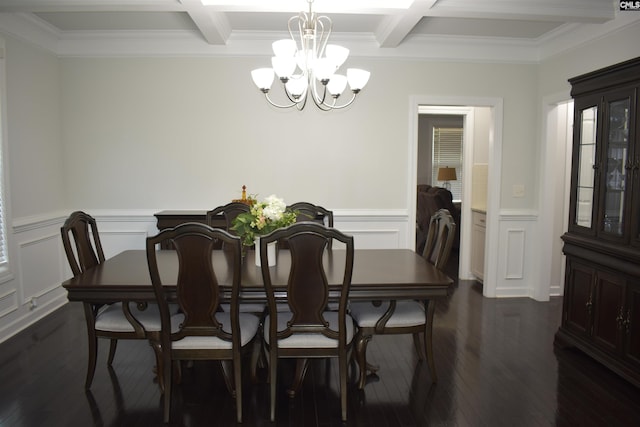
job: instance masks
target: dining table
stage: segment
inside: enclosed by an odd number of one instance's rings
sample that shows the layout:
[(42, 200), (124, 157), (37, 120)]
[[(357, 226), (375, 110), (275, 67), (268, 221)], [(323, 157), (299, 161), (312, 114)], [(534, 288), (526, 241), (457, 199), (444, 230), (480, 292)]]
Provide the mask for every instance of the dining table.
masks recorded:
[[(423, 300), (426, 305), (427, 324), (432, 328), (435, 300), (447, 296), (452, 286), (453, 280), (415, 252), (407, 249), (355, 249), (354, 260), (349, 297), (350, 301), (363, 300), (377, 304), (382, 301), (397, 300)], [(67, 291), (69, 300), (98, 304), (129, 301), (142, 304), (156, 300), (147, 264), (146, 250), (126, 250), (96, 266), (61, 283)], [(247, 250), (242, 260), (240, 302), (266, 302), (266, 296), (260, 267), (255, 264), (255, 250)], [(337, 299), (343, 280), (346, 251), (338, 248), (325, 250), (323, 264), (330, 291), (329, 299)], [(178, 268), (178, 259), (175, 250), (161, 249), (157, 252), (158, 267), (163, 286), (168, 297), (175, 299)], [(281, 248), (277, 253), (276, 265), (270, 267), (272, 284), (277, 298), (286, 301), (286, 289), (291, 263), (290, 251)], [(230, 256), (223, 249), (212, 251), (212, 263), (224, 300), (230, 300), (232, 282)], [(363, 351), (364, 337), (361, 342), (356, 343), (355, 352)], [(367, 371), (375, 372), (378, 368), (367, 363)], [(295, 394), (295, 386), (290, 392)]]
[[(412, 250), (406, 249), (355, 249), (354, 262), (349, 300), (429, 300), (446, 296), (452, 286), (453, 280)], [(61, 283), (68, 293), (68, 300), (95, 303), (110, 303), (122, 301), (150, 302), (156, 299), (150, 278), (145, 250), (126, 250), (96, 266)], [(256, 266), (254, 259), (255, 251), (248, 249), (242, 261), (240, 298), (242, 302), (267, 302), (260, 267)], [(176, 252), (172, 250), (158, 250), (157, 257), (161, 279), (167, 293), (175, 293), (178, 262)], [(332, 249), (326, 251), (323, 262), (329, 287), (337, 287), (342, 284), (346, 250)], [(214, 270), (223, 293), (230, 297), (231, 275), (228, 257), (223, 250), (213, 250), (212, 255)], [(278, 250), (276, 266), (270, 267), (274, 288), (282, 288), (284, 298), (291, 261), (289, 250)]]

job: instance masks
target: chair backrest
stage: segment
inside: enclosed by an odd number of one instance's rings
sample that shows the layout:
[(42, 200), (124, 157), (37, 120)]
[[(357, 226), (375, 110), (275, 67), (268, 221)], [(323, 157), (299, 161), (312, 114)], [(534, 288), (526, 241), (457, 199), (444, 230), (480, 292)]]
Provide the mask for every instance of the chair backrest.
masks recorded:
[(240, 343), (235, 341), (239, 334), (230, 334), (222, 330), (222, 325), (216, 317), (220, 300), (220, 284), (213, 265), (212, 256), (214, 248), (222, 242), (225, 250), (221, 252), (227, 259), (229, 270), (224, 277), (231, 279), (231, 329), (235, 331), (238, 324), (238, 314), (237, 305), (239, 293), (241, 272), (241, 239), (221, 229), (216, 229), (200, 223), (185, 223), (172, 228), (163, 230), (155, 236), (149, 237), (146, 242), (147, 258), (151, 279), (160, 309), (163, 339), (168, 339), (168, 333), (171, 329), (168, 303), (160, 275), (156, 252), (156, 246), (164, 241), (170, 240), (177, 253), (179, 268), (176, 280), (177, 292), (177, 301), (184, 316), (179, 332), (171, 334), (171, 340), (179, 339), (185, 336), (216, 336), (230, 341), (233, 335), (234, 345)]
[[(261, 267), (270, 313), (278, 313), (274, 292), (283, 290), (274, 288), (267, 260), (266, 250), (268, 243), (283, 239), (288, 240), (291, 256), (291, 264), (287, 285), (287, 302), (293, 315), (284, 331), (277, 331), (277, 322), (271, 322), (269, 331), (270, 343), (297, 332), (305, 333), (316, 332), (335, 339), (339, 339), (342, 344), (346, 343), (345, 328), (345, 317), (353, 269), (354, 251), (353, 237), (345, 234), (334, 228), (311, 222), (301, 222), (277, 230), (260, 238)], [(346, 247), (343, 280), (338, 289), (331, 289), (339, 293), (339, 330), (330, 329), (323, 315), (329, 299), (329, 287), (322, 259), (327, 251), (327, 258), (334, 255), (328, 247), (328, 241), (333, 239), (342, 242)]]
[(223, 215), (225, 219), (226, 225), (226, 230), (233, 234), (234, 234), (230, 227), (233, 225), (233, 221), (239, 214), (251, 211), (250, 210), (250, 207), (243, 203), (236, 202), (232, 202), (225, 205), (219, 206), (207, 212), (206, 215), (207, 224), (212, 227), (213, 218), (219, 215)]
[[(310, 221), (319, 223), (331, 228), (334, 228), (334, 218), (333, 211), (327, 209), (321, 206), (306, 202), (298, 202), (288, 206), (287, 209), (299, 212), (296, 218), (296, 222), (306, 222)], [(288, 244), (285, 238), (279, 242), (279, 248), (288, 248)], [(332, 250), (332, 240), (330, 240), (328, 248)]]
[(432, 216), (429, 225), (426, 243), (422, 256), (437, 268), (441, 270), (445, 268), (452, 250), (456, 232), (456, 225), (453, 218), (447, 209), (440, 209)]
[(291, 210), (298, 211), (299, 214), (296, 220), (297, 222), (312, 221), (320, 223), (332, 228), (334, 227), (334, 218), (333, 211), (328, 210), (321, 206), (306, 202), (298, 202), (286, 207)]
[(74, 277), (101, 263), (105, 260), (95, 219), (91, 216), (81, 211), (74, 211), (66, 220), (61, 228), (61, 232), (64, 249)]

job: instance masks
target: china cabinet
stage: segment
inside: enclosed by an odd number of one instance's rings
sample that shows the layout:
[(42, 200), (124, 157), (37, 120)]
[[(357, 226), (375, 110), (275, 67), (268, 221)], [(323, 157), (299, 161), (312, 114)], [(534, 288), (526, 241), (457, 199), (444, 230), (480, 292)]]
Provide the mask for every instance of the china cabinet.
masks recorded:
[(640, 123), (638, 105), (638, 92), (640, 88), (640, 57), (626, 62), (570, 79), (574, 101), (574, 129), (569, 221), (568, 232), (562, 236), (564, 243), (563, 250), (567, 257), (562, 323), (556, 335), (556, 344), (576, 346), (636, 385), (640, 386)]

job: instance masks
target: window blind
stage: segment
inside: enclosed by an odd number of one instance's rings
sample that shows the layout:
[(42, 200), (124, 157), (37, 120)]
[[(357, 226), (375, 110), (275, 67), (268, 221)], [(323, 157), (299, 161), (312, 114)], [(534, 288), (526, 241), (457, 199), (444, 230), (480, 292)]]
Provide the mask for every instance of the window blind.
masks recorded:
[(6, 244), (5, 233), (5, 215), (3, 195), (2, 168), (2, 160), (0, 154), (0, 266), (6, 264), (7, 260)]
[[(3, 113), (4, 106), (2, 102), (0, 102), (0, 266), (4, 266), (8, 263), (7, 252), (6, 225), (5, 216), (6, 218), (4, 199), (5, 189), (3, 159), (3, 148), (4, 146), (2, 138), (4, 134), (3, 128), (4, 124), (2, 119), (6, 116)], [(0, 79), (4, 80), (5, 65), (4, 62), (5, 51), (4, 40), (0, 40)], [(0, 101), (4, 101), (6, 97), (4, 93), (0, 93)], [(4, 85), (0, 85), (0, 89), (4, 89)]]
[(433, 127), (433, 140), (432, 181), (433, 185), (443, 186), (444, 182), (437, 181), (438, 171), (439, 167), (446, 167), (455, 168), (456, 172), (457, 180), (449, 182), (451, 186), (451, 190), (454, 200), (459, 201), (462, 197), (462, 152), (463, 132), (462, 128)]

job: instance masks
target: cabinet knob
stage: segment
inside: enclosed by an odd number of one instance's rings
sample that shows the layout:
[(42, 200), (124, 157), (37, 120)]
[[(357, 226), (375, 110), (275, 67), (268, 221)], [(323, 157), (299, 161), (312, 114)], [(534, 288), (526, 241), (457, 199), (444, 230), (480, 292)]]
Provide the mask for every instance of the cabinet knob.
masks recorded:
[(624, 313), (623, 309), (624, 308), (620, 307), (618, 314), (616, 318), (616, 322), (619, 330), (620, 329), (621, 330), (625, 324)]
[(630, 329), (631, 323), (631, 310), (630, 308), (627, 312), (627, 314), (626, 318), (623, 322), (626, 332), (628, 333)]
[(588, 314), (591, 315), (592, 311), (592, 301), (590, 300), (585, 304)]

